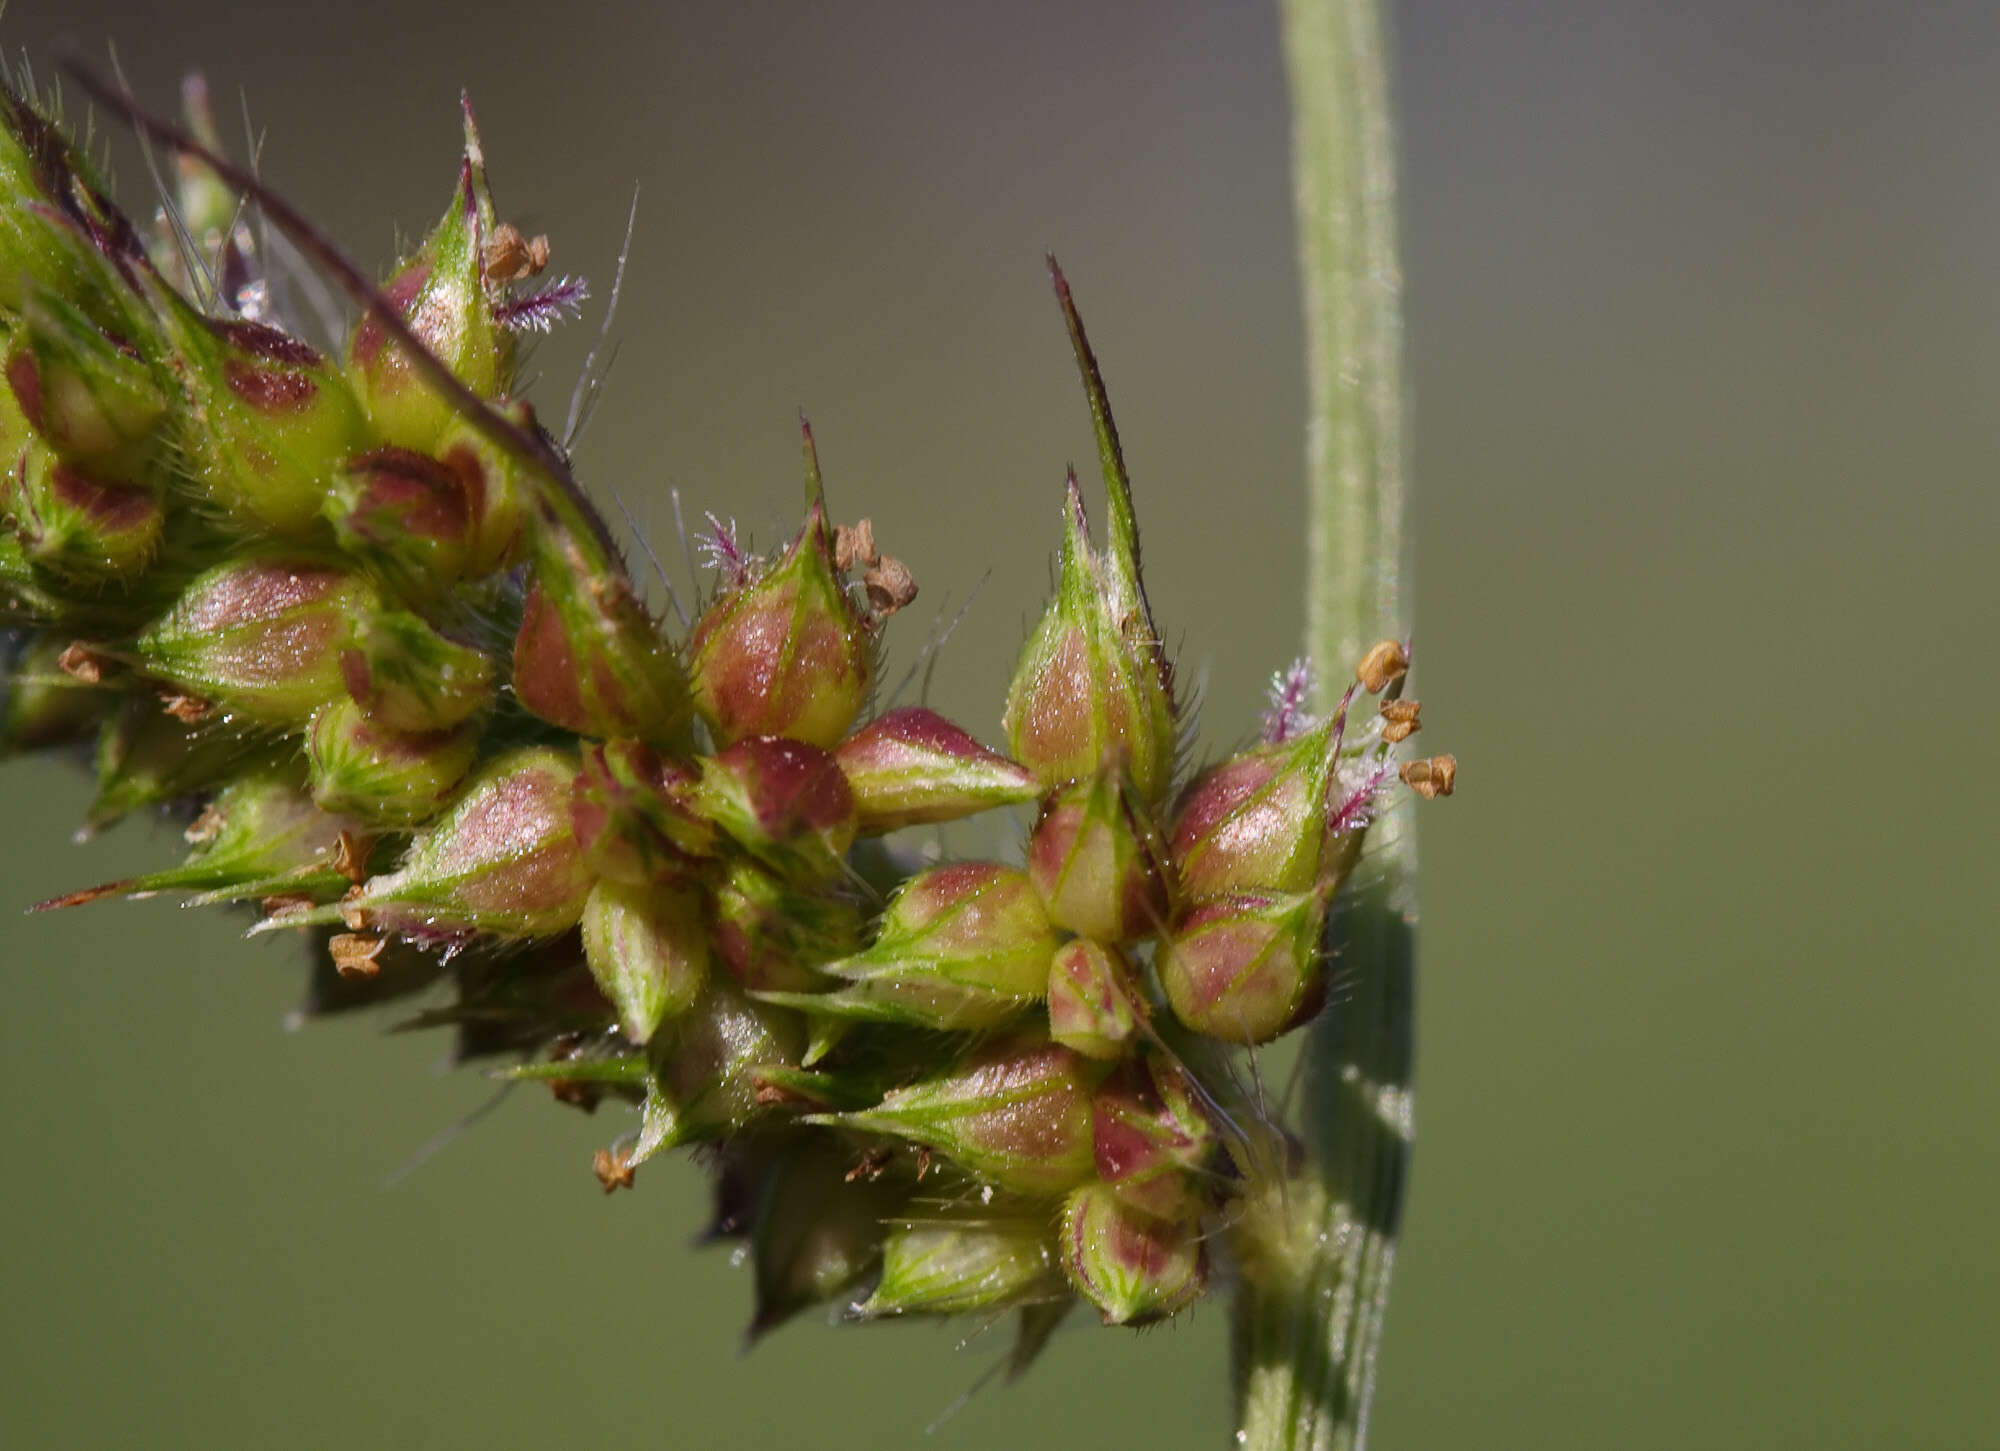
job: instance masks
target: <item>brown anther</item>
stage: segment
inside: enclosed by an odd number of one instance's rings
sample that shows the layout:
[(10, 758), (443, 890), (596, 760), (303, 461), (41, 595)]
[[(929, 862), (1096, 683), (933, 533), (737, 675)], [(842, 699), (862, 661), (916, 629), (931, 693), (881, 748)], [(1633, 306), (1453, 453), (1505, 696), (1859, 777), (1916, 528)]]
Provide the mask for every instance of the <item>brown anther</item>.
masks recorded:
[(358, 883), (343, 898), (339, 908), (339, 916), (350, 931), (359, 932), (367, 930), (373, 925), (373, 913), (356, 900), (363, 890)]
[(95, 685), (101, 682), (106, 671), (113, 663), (109, 657), (78, 641), (70, 644), (59, 656), (56, 663), (61, 671), (83, 684)]
[(916, 1178), (920, 1183), (927, 1175), (933, 1166), (933, 1154), (930, 1147), (919, 1145), (916, 1152)]
[(366, 979), (375, 977), (380, 971), (379, 958), (386, 946), (386, 939), (366, 934), (346, 933), (333, 935), (329, 941), (329, 951), (339, 977), (347, 979)]
[(871, 519), (862, 519), (855, 526), (836, 525), (834, 532), (834, 552), (836, 569), (844, 574), (858, 564), (875, 565), (880, 557), (876, 546)]
[(178, 692), (168, 691), (161, 694), (162, 705), (166, 714), (186, 724), (195, 724), (210, 714), (213, 708), (211, 703), (199, 697)]
[(195, 819), (184, 829), (183, 836), (185, 843), (191, 846), (204, 845), (212, 842), (220, 833), (225, 822), (224, 814), (211, 802), (204, 806)]
[(911, 571), (900, 560), (884, 555), (878, 564), (872, 566), (864, 573), (864, 584), (871, 609), (877, 617), (886, 618), (910, 604), (918, 595), (918, 586)]
[(261, 898), (260, 906), (266, 917), (276, 917), (293, 912), (306, 910), (315, 905), (311, 896), (303, 893), (279, 893)]
[(577, 1109), (585, 1113), (594, 1113), (604, 1095), (602, 1085), (575, 1079), (555, 1079), (548, 1081), (548, 1087), (557, 1102)]
[(758, 1077), (754, 1081), (754, 1102), (763, 1107), (814, 1104), (812, 1099), (784, 1085)]
[(1421, 730), (1421, 723), (1419, 719), (1420, 701), (1399, 699), (1384, 702), (1379, 710), (1383, 720), (1382, 739), (1389, 744), (1396, 744)]
[(881, 1177), (886, 1171), (893, 1159), (893, 1150), (885, 1146), (879, 1146), (867, 1151), (860, 1160), (844, 1177), (846, 1182), (851, 1183), (864, 1180), (872, 1183)]
[(366, 880), (368, 875), (367, 863), (374, 846), (374, 839), (343, 828), (338, 834), (333, 868), (358, 886)]
[(633, 1188), (636, 1171), (625, 1152), (600, 1149), (593, 1155), (593, 1170), (603, 1190), (607, 1195), (621, 1188)]
[(502, 284), (520, 281), (537, 274), (546, 268), (550, 255), (549, 240), (544, 234), (527, 239), (514, 224), (502, 222), (498, 225), (482, 249), (482, 273), (489, 284)]
[(1370, 694), (1377, 694), (1406, 673), (1409, 667), (1409, 657), (1401, 643), (1394, 640), (1383, 640), (1371, 647), (1364, 655), (1356, 669), (1356, 679)]
[(1398, 772), (1402, 781), (1426, 799), (1451, 795), (1455, 784), (1456, 761), (1454, 756), (1447, 754), (1405, 763)]

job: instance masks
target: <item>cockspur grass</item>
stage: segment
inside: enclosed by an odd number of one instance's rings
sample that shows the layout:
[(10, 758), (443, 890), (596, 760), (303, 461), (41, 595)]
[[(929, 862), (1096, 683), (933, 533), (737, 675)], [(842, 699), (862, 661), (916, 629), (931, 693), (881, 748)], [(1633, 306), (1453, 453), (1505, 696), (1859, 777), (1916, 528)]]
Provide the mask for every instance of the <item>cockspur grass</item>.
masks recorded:
[[(174, 182), (146, 218), (125, 213), (45, 96), (14, 75), (0, 98), (0, 612), (10, 667), (0, 747), (90, 753), (97, 779), (90, 829), (142, 812), (182, 824), (185, 860), (39, 904), (167, 895), (251, 913), (251, 932), (303, 942), (323, 1012), (386, 1006), (452, 1035), (457, 1059), (617, 1122), (589, 1166), (608, 1194), (682, 1147), (715, 1186), (711, 1237), (745, 1241), (755, 1264), (755, 1333), (819, 1304), (853, 1319), (1012, 1315), (1020, 1372), (1073, 1308), (1120, 1327), (1172, 1318), (1223, 1283), (1238, 1286), (1245, 1444), (1326, 1444), (1360, 1435), (1392, 1228), (1367, 1173), (1401, 1182), (1383, 1133), (1407, 1128), (1396, 1035), (1408, 1033), (1410, 835), (1379, 818), (1395, 794), (1450, 795), (1456, 763), (1407, 746), (1421, 725), (1398, 608), (1400, 428), (1381, 55), (1371, 6), (1288, 4), (1313, 326), (1320, 556), (1310, 659), (1278, 672), (1256, 743), (1203, 764), (1142, 571), (1137, 502), (1102, 374), (1061, 267), (1048, 270), (1097, 441), (1101, 497), (1071, 473), (1053, 506), (1055, 590), (984, 724), (887, 699), (881, 647), (925, 569), (892, 556), (894, 521), (844, 520), (802, 420), (802, 522), (763, 553), (709, 514), (710, 586), (669, 623), (655, 617), (567, 450), (520, 391), (520, 339), (574, 317), (588, 292), (498, 208), (472, 109), (436, 225), (378, 280), (221, 150), (199, 86), (176, 125), (84, 68), (83, 92), (175, 156)], [(927, 859), (905, 833), (1001, 810), (1029, 823), (1018, 860)], [(1314, 1037), (1308, 1122), (1281, 1123), (1243, 1058), (1300, 1028)], [(352, 311), (337, 347), (314, 346), (297, 300), (330, 287)]]

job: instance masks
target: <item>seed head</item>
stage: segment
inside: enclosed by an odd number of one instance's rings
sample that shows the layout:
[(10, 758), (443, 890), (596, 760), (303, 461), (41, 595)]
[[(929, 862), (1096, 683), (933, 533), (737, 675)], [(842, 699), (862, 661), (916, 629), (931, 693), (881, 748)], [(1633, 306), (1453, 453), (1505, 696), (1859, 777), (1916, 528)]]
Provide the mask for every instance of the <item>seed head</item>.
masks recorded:
[(132, 342), (108, 332), (62, 294), (34, 290), (4, 356), (5, 374), (12, 401), (47, 446), (66, 462), (114, 477), (137, 478), (151, 468), (158, 450), (158, 434), (168, 411), (169, 395), (157, 370)]
[(1092, 1182), (1076, 1189), (1065, 1202), (1059, 1241), (1063, 1267), (1073, 1287), (1099, 1309), (1106, 1325), (1142, 1325), (1169, 1316), (1197, 1299), (1206, 1285), (1206, 1259), (1197, 1224), (1151, 1216), (1132, 1208), (1107, 1185)]
[(988, 808), (1033, 800), (1040, 790), (1035, 776), (1023, 767), (983, 747), (967, 733), (932, 710), (905, 706), (875, 718), (839, 745), (834, 754), (853, 793), (861, 831), (884, 832), (909, 826), (956, 819)]
[(1128, 1051), (1128, 1044), (1144, 1015), (1130, 961), (1116, 948), (1081, 938), (1068, 941), (1056, 952), (1051, 964), (1047, 990), (1050, 1037), (1091, 1059), (1118, 1060)]
[(959, 1214), (913, 1219), (892, 1225), (882, 1245), (882, 1274), (871, 1295), (853, 1308), (857, 1319), (875, 1319), (914, 1314), (945, 1315), (992, 1313), (1019, 1304), (1062, 1297), (1064, 1287), (1046, 1217)]
[(1325, 974), (1318, 946), (1326, 910), (1325, 892), (1316, 889), (1303, 893), (1238, 893), (1194, 904), (1185, 911), (1160, 949), (1159, 976), (1176, 1017), (1187, 1027), (1223, 1041), (1250, 1044), (1270, 1041), (1318, 1007)]
[(811, 1011), (939, 1028), (978, 1029), (1005, 1023), (1046, 992), (1050, 961), (1059, 940), (1025, 872), (996, 863), (966, 862), (933, 868), (909, 879), (892, 901), (872, 944), (859, 954), (826, 964), (824, 972), (848, 984), (837, 992), (799, 1001)]
[(754, 735), (782, 735), (831, 750), (845, 736), (866, 701), (874, 674), (873, 643), (865, 621), (851, 602), (836, 566), (809, 431), (806, 443), (811, 490), (806, 524), (778, 562), (724, 592), (696, 623), (688, 644), (696, 705), (720, 743), (727, 745)]
[(952, 1069), (892, 1091), (874, 1109), (825, 1119), (859, 1131), (890, 1135), (941, 1151), (961, 1167), (1001, 1190), (1038, 1195), (1056, 1194), (1087, 1180), (1093, 1171), (1089, 1096), (1091, 1075), (1084, 1060), (1063, 1046), (1020, 1037), (991, 1045)]
[(375, 592), (355, 574), (312, 555), (264, 554), (219, 564), (192, 581), (167, 613), (137, 640), (134, 653), (145, 668), (174, 686), (215, 703), (225, 713), (256, 723), (287, 729), (301, 728), (322, 705), (343, 691), (341, 658), (356, 618), (375, 608)]
[(417, 836), (397, 871), (370, 879), (336, 907), (270, 918), (266, 926), (291, 926), (338, 920), (355, 930), (385, 930), (442, 940), (477, 931), (501, 939), (550, 937), (578, 924), (592, 883), (570, 828), (569, 798), (576, 767), (573, 758), (550, 748), (528, 748), (504, 754), (481, 767), (464, 786), (447, 811)]
[[(464, 107), (465, 151), (453, 197), (442, 218), (418, 251), (398, 267), (381, 291), (421, 343), (477, 395), (492, 399), (504, 393), (513, 365), (512, 335), (494, 315), (501, 284), (486, 277), (485, 254), (498, 226), (486, 177), (483, 151), (469, 105)], [(454, 406), (422, 378), (372, 313), (358, 321), (347, 343), (346, 366), (378, 436), (390, 444), (425, 451), (435, 449), (454, 416)]]
[(1052, 921), (1059, 927), (1105, 943), (1122, 942), (1157, 933), (1167, 922), (1170, 909), (1170, 888), (1165, 849), (1136, 794), (1116, 769), (1102, 771), (1054, 796), (1044, 809), (1027, 847), (1028, 869)]
[(1198, 1104), (1187, 1072), (1161, 1052), (1125, 1060), (1099, 1089), (1093, 1100), (1093, 1142), (1097, 1174), (1129, 1207), (1159, 1218), (1184, 1219), (1202, 1208), (1194, 1186), (1215, 1148), (1215, 1134)]
[(1025, 647), (1008, 695), (1004, 724), (1010, 753), (1051, 789), (1089, 778), (1110, 766), (1121, 766), (1143, 800), (1150, 803), (1164, 793), (1172, 772), (1177, 726), (1164, 661), (1146, 631), (1122, 613), (1132, 590), (1092, 548), (1081, 496), (1072, 473), (1066, 485), (1056, 596)]
[(370, 721), (386, 729), (418, 734), (442, 731), (467, 722), (491, 706), (495, 695), (493, 667), (487, 653), (447, 637), (412, 611), (379, 607), (358, 616), (338, 662), (346, 694), (368, 714)]
[(1327, 799), (1345, 708), (1331, 719), (1287, 741), (1253, 748), (1207, 771), (1180, 797), (1168, 846), (1180, 887), (1186, 899), (1203, 899), (1241, 890), (1304, 891), (1314, 883), (1320, 867), (1320, 845), (1326, 829)]
[(377, 828), (393, 829), (417, 826), (435, 816), (473, 765), (479, 749), (480, 731), (475, 723), (418, 735), (387, 730), (356, 702), (344, 698), (321, 709), (312, 722), (306, 738), (312, 797), (326, 811), (348, 815)]
[(780, 873), (806, 879), (835, 877), (856, 832), (854, 798), (832, 754), (798, 740), (775, 737), (755, 737), (739, 741), (713, 757), (704, 758), (695, 798), (696, 810), (742, 847)]
[(583, 745), (571, 800), (572, 820), (579, 846), (592, 870), (605, 877), (635, 886), (682, 877), (715, 851), (717, 834), (713, 821), (700, 813), (697, 801), (698, 776), (692, 767), (634, 739)]

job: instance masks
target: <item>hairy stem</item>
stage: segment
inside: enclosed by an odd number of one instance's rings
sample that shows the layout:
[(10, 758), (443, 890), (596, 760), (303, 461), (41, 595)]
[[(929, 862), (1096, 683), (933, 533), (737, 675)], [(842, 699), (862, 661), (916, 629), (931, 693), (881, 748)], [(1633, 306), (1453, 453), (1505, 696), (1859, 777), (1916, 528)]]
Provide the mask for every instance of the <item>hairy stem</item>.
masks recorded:
[[(1240, 1445), (1258, 1451), (1298, 1448), (1359, 1448), (1364, 1442), (1410, 1147), (1416, 859), (1412, 826), (1400, 813), (1373, 827), (1369, 858), (1329, 924), (1327, 942), (1340, 992), (1308, 1032), (1304, 1168), (1273, 1183), (1238, 1231), (1243, 1283), (1234, 1314)], [(1300, 241), (1309, 385), (1308, 484), (1310, 505), (1307, 649), (1325, 696), (1340, 690), (1369, 642), (1408, 633), (1402, 587), (1405, 466), (1394, 167), (1385, 29), (1378, 0), (1279, 0), (1293, 112), (1293, 168)]]

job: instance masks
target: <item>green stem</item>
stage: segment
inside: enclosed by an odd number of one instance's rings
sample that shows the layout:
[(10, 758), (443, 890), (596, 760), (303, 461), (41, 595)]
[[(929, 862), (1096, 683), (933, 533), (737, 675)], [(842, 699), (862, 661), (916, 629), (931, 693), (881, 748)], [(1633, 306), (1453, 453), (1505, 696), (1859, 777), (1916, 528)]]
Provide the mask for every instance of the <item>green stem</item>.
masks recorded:
[[(1278, 1179), (1248, 1207), (1236, 1238), (1243, 1274), (1234, 1323), (1240, 1445), (1252, 1451), (1361, 1447), (1365, 1436), (1410, 1148), (1416, 857), (1406, 812), (1375, 825), (1359, 886), (1337, 905), (1326, 939), (1343, 990), (1307, 1033), (1304, 1169)], [(1310, 542), (1307, 645), (1327, 708), (1368, 643), (1408, 633), (1402, 592), (1405, 475), (1399, 270), (1385, 29), (1377, 0), (1279, 0), (1293, 111), (1293, 159), (1308, 357)]]

